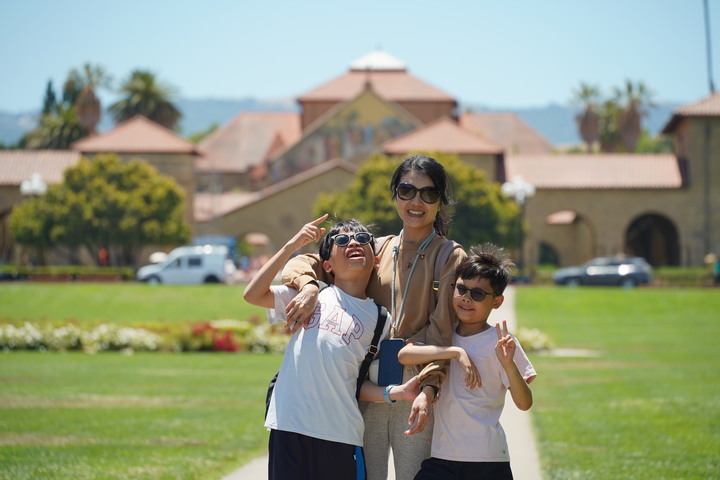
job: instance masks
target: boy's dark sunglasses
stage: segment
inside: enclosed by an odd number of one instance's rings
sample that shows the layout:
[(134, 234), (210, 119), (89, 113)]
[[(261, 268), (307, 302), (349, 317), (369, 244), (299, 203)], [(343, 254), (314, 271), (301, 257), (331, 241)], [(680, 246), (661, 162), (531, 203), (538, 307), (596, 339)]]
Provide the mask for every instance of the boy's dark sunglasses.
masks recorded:
[(477, 302), (481, 302), (489, 295), (494, 296), (498, 296), (497, 294), (484, 291), (484, 290), (477, 288), (470, 289), (462, 284), (454, 283), (453, 286), (455, 289), (454, 295), (461, 297), (464, 297), (467, 292), (470, 292), (471, 299)]
[(417, 192), (420, 192), (420, 197), (425, 203), (432, 204), (436, 203), (440, 198), (440, 193), (437, 188), (433, 186), (428, 186), (419, 189), (412, 184), (400, 183), (396, 189), (396, 193), (399, 198), (403, 200), (411, 200), (416, 196)]
[(370, 243), (374, 240), (372, 234), (365, 232), (361, 232), (353, 234), (338, 234), (331, 237), (332, 241), (339, 247), (344, 247), (348, 245), (351, 241), (354, 238), (357, 243), (361, 245), (365, 245)]

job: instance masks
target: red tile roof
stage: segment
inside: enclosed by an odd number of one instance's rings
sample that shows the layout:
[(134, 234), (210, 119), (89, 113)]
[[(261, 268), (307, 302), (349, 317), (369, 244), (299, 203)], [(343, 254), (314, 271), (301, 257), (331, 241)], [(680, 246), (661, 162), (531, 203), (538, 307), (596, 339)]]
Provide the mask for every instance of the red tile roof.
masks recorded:
[(494, 112), (462, 113), (459, 119), (460, 125), (470, 131), (490, 139), (503, 146), (507, 154), (529, 154), (550, 153), (554, 150), (552, 144), (524, 121), (515, 113)]
[(184, 139), (176, 133), (142, 116), (138, 115), (115, 126), (112, 130), (76, 141), (70, 146), (74, 150), (86, 153), (100, 153), (104, 152), (125, 153), (184, 153), (197, 154), (198, 150), (192, 143)]
[(720, 92), (714, 92), (713, 94), (695, 103), (680, 107), (673, 112), (676, 114), (690, 116), (720, 116)]
[(371, 71), (350, 71), (323, 84), (298, 97), (298, 102), (321, 101), (344, 101), (353, 99), (362, 91), (368, 81), (373, 89), (384, 99), (394, 101), (443, 101), (455, 103), (455, 99), (450, 95), (410, 74), (406, 71), (396, 70), (387, 70)]
[(443, 117), (437, 120), (410, 132), (385, 142), (381, 147), (384, 152), (390, 154), (403, 154), (422, 151), (435, 151), (458, 154), (499, 154), (503, 152), (503, 147), (488, 139), (462, 128), (455, 122), (447, 117)]
[(267, 156), (295, 143), (301, 137), (300, 118), (299, 113), (291, 112), (243, 112), (234, 118), (209, 136), (199, 145), (205, 157), (197, 159), (196, 168), (201, 171), (244, 172), (262, 162)]
[(680, 107), (673, 112), (673, 115), (664, 128), (661, 133), (668, 134), (672, 133), (682, 118), (689, 117), (713, 117), (720, 116), (720, 92), (714, 92), (713, 94), (695, 103)]
[(519, 175), (539, 189), (632, 189), (636, 188), (655, 189), (673, 189), (682, 187), (682, 179), (677, 159), (673, 154), (549, 154), (547, 155), (508, 155), (505, 159), (507, 179)]
[(40, 174), (43, 181), (47, 184), (61, 183), (64, 179), (63, 173), (67, 168), (77, 164), (81, 156), (79, 152), (64, 150), (0, 150), (0, 186), (18, 186), (25, 180), (29, 180), (34, 173)]
[(572, 210), (560, 210), (546, 216), (546, 224), (551, 225), (569, 225), (573, 223), (577, 217), (577, 213)]

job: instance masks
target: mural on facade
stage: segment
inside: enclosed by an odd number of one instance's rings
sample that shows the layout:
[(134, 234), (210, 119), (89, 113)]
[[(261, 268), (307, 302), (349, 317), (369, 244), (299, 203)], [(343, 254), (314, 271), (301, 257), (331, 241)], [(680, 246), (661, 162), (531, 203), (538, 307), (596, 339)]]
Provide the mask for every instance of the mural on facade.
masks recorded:
[(322, 124), (315, 129), (311, 126), (308, 133), (294, 146), (284, 152), (270, 163), (270, 174), (273, 182), (279, 181), (326, 161), (339, 158), (349, 161), (359, 163), (365, 160), (368, 155), (378, 150), (377, 146), (390, 139), (419, 127), (419, 122), (403, 111), (378, 97), (375, 93), (368, 89), (351, 101), (329, 114), (330, 118), (321, 119)]

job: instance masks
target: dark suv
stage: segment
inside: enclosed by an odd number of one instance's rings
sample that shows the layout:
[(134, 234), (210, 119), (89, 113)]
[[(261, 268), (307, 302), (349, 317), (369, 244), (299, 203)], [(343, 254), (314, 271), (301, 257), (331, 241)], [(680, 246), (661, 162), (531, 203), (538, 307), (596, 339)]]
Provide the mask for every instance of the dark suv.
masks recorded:
[(552, 274), (556, 284), (572, 286), (585, 285), (600, 285), (621, 286), (629, 288), (639, 285), (650, 284), (652, 280), (652, 268), (642, 257), (597, 257), (578, 267), (570, 267), (558, 269)]

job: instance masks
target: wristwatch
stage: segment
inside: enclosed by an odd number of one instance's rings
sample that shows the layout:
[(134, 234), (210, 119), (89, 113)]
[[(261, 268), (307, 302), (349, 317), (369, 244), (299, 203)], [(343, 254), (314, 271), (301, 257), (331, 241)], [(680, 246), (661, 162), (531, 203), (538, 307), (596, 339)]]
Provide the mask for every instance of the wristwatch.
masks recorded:
[(390, 399), (390, 390), (397, 385), (395, 385), (391, 384), (391, 385), (386, 386), (384, 390), (383, 391), (383, 397), (387, 403), (395, 403), (395, 400)]

